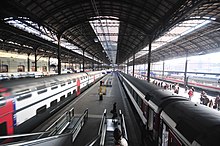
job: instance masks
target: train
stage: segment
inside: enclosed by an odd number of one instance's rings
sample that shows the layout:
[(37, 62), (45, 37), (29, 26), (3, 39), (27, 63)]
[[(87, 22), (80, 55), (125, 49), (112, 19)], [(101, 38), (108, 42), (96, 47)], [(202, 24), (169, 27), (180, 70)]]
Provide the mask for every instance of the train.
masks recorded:
[(151, 141), (153, 145), (158, 146), (214, 146), (219, 145), (220, 131), (220, 112), (203, 105), (193, 103), (187, 99), (187, 98), (171, 92), (158, 87), (153, 84), (147, 82), (147, 81), (138, 79), (134, 77), (123, 73), (119, 73), (118, 77), (131, 103), (135, 110), (135, 112), (142, 126), (142, 131), (144, 139), (147, 139)]
[(14, 80), (8, 80), (0, 81), (0, 136), (10, 135), (15, 134), (19, 134), (29, 132), (35, 128), (43, 121), (54, 113), (59, 109), (79, 95), (82, 92), (86, 89), (104, 76), (103, 71), (90, 71), (92, 72), (81, 73), (77, 73), (61, 75), (51, 76), (39, 78), (26, 78)]

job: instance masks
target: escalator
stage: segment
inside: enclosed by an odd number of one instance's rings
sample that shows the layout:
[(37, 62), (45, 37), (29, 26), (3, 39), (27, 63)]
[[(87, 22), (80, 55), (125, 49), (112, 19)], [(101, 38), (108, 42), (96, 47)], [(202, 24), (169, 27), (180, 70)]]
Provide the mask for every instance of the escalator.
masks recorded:
[(120, 109), (119, 111), (119, 119), (114, 120), (112, 119), (107, 119), (106, 114), (106, 109), (103, 114), (103, 116), (100, 124), (99, 131), (97, 137), (88, 144), (85, 146), (110, 146), (115, 145), (114, 135), (113, 134), (115, 129), (118, 128), (120, 129), (122, 133), (122, 137), (124, 137), (128, 142), (127, 132), (125, 124), (125, 122), (123, 114), (122, 114)]
[(44, 132), (32, 133), (16, 135), (5, 136), (1, 136), (0, 139), (6, 140), (9, 139), (14, 142), (7, 143), (4, 145), (11, 146), (15, 146), (13, 145), (19, 146), (23, 145), (34, 146), (47, 146), (49, 145), (58, 146), (62, 145), (69, 146), (73, 145), (73, 143), (76, 137), (80, 131), (84, 124), (88, 118), (88, 109), (85, 110), (83, 114), (79, 117), (75, 117), (74, 114), (74, 109), (70, 109), (72, 110), (66, 112), (51, 125)]

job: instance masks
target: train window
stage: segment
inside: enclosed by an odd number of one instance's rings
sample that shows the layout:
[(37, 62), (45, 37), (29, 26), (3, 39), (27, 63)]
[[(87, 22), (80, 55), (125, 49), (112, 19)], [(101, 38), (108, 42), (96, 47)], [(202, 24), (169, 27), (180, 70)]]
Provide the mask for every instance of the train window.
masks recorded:
[(83, 80), (83, 77), (81, 77), (81, 80)]
[(14, 96), (18, 96), (24, 94), (30, 93), (30, 90), (28, 89), (22, 89), (24, 90), (16, 91), (16, 95)]
[(5, 105), (6, 103), (6, 101), (4, 97), (0, 97), (0, 107)]
[(36, 113), (39, 114), (41, 114), (45, 112), (46, 110), (46, 105), (43, 106), (37, 109)]
[(50, 83), (51, 86), (57, 85), (57, 82), (52, 82), (54, 83)]
[(43, 90), (39, 91), (36, 93), (41, 94), (47, 92), (47, 89), (45, 89)]
[(55, 106), (57, 104), (57, 100), (58, 99), (54, 100), (50, 103), (50, 107)]
[(0, 136), (4, 136), (7, 135), (7, 124), (8, 123), (4, 122), (0, 124), (0, 130), (1, 128), (0, 132)]
[(45, 89), (47, 87), (44, 85), (40, 86), (37, 86), (37, 90)]
[(64, 95), (60, 97), (60, 101), (63, 101), (65, 99), (65, 95)]
[(73, 82), (76, 82), (76, 79), (73, 79)]
[(71, 96), (71, 92), (70, 91), (67, 95), (68, 96), (66, 97)]
[(23, 100), (32, 96), (32, 94), (26, 94), (24, 95), (20, 95), (17, 99), (18, 101)]
[(57, 86), (53, 86), (55, 87), (51, 87), (51, 90), (53, 90), (59, 87)]
[(67, 84), (63, 83), (62, 82), (61, 87), (66, 85)]
[(69, 79), (68, 84), (71, 84), (71, 81)]
[(73, 90), (73, 94), (75, 94), (75, 90)]

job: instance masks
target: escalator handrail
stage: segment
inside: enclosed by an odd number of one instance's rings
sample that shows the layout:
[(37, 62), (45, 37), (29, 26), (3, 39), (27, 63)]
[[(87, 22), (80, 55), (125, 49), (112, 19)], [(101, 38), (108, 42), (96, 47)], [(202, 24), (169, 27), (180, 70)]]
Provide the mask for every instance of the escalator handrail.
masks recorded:
[(107, 110), (105, 109), (103, 113), (101, 121), (98, 132), (98, 135), (100, 135), (102, 131), (102, 126), (106, 118), (106, 116)]
[(0, 136), (0, 139), (5, 139), (16, 138), (25, 137), (38, 135), (48, 133), (52, 131), (47, 131), (45, 132), (40, 132), (34, 133), (20, 134), (10, 135), (4, 136)]
[(85, 117), (88, 118), (88, 109), (86, 109), (83, 114), (84, 115), (81, 115), (79, 119), (77, 121), (74, 127), (74, 130), (71, 131), (71, 133), (74, 133), (79, 126), (81, 126), (81, 122), (83, 121)]
[(101, 137), (101, 135), (97, 135), (96, 137), (89, 142), (86, 146), (93, 146)]
[(125, 123), (124, 116), (121, 111), (122, 110), (119, 110), (119, 114), (121, 118), (121, 127), (122, 133), (124, 138), (128, 141), (127, 131), (126, 128)]
[(36, 139), (27, 141), (22, 141), (10, 143), (7, 144), (7, 146), (12, 146), (17, 145), (18, 146), (25, 145), (29, 145), (29, 146), (41, 143), (44, 141), (48, 141), (59, 138), (60, 137), (67, 136), (71, 133), (67, 133), (67, 134), (56, 135), (43, 138)]
[(95, 144), (98, 140), (102, 138), (102, 133), (104, 129), (102, 128), (104, 128), (103, 125), (105, 124), (106, 120), (106, 116), (107, 110), (105, 109), (103, 113), (99, 128), (98, 133), (98, 134), (92, 141), (91, 139), (91, 143), (90, 141), (86, 146), (91, 146)]

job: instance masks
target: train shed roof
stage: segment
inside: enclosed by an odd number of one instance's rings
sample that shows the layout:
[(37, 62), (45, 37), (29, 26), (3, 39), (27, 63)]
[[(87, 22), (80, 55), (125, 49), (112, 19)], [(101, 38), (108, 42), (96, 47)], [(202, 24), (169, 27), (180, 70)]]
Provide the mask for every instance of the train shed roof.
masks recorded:
[[(216, 51), (219, 47), (219, 39), (218, 35), (220, 30), (218, 30), (220, 18), (219, 10), (220, 2), (218, 1), (206, 0), (160, 0), (156, 1), (144, 0), (111, 0), (113, 1), (105, 0), (66, 0), (62, 1), (58, 0), (40, 0), (36, 1), (32, 0), (12, 0), (10, 1), (3, 1), (0, 7), (1, 7), (0, 16), (3, 21), (7, 18), (11, 17), (15, 19), (22, 18), (27, 18), (55, 33), (59, 37), (65, 38), (68, 42), (72, 43), (91, 55), (96, 55), (99, 59), (108, 64), (112, 62), (111, 58), (108, 55), (108, 51), (105, 50), (101, 42), (95, 42), (93, 38), (97, 38), (97, 33), (91, 26), (91, 21), (98, 20), (101, 24), (101, 20), (111, 19), (119, 22), (119, 33), (99, 33), (100, 36), (118, 36), (117, 45), (117, 50), (109, 50), (112, 51), (117, 51), (116, 63), (119, 64), (123, 63), (134, 54), (142, 49), (169, 30), (177, 24), (186, 20), (193, 19), (208, 19), (212, 21), (208, 25), (182, 38), (171, 42), (157, 49), (152, 52), (152, 61), (166, 60), (175, 56), (183, 56), (188, 53), (194, 54), (202, 52), (207, 53)], [(146, 63), (146, 55), (136, 60), (136, 64)]]

